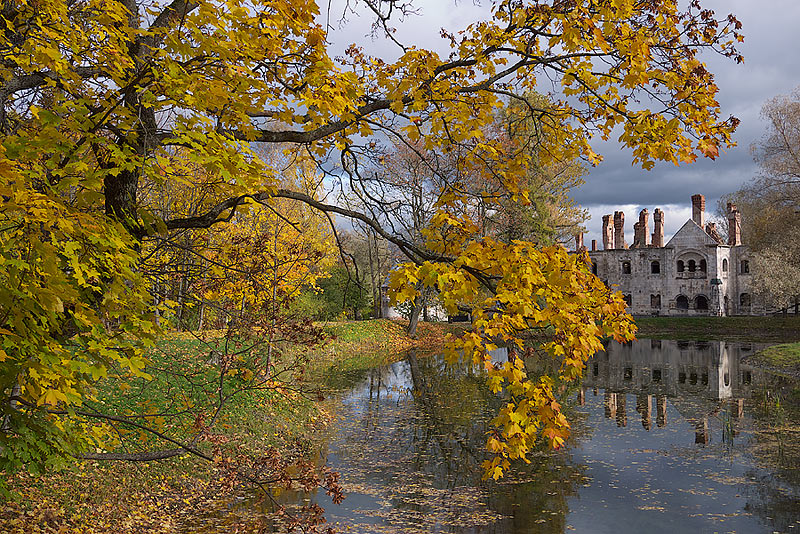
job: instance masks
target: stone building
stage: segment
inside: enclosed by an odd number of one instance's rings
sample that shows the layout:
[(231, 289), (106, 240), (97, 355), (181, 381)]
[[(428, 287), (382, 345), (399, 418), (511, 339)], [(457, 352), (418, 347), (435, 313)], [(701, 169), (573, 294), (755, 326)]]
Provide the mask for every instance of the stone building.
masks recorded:
[[(723, 241), (714, 223), (705, 223), (705, 200), (703, 195), (693, 195), (692, 200), (692, 216), (665, 245), (664, 242), (664, 214), (659, 208), (653, 212), (654, 230), (650, 234), (648, 209), (642, 210), (634, 227), (634, 242), (629, 245), (625, 239), (624, 212), (603, 216), (602, 231), (603, 250), (599, 250), (594, 239), (589, 250), (593, 273), (606, 283), (622, 292), (629, 306), (628, 311), (636, 315), (756, 315), (766, 313), (751, 297), (749, 251), (741, 242), (741, 216), (735, 205), (728, 203), (728, 240)], [(583, 249), (583, 235), (576, 236), (576, 248)]]

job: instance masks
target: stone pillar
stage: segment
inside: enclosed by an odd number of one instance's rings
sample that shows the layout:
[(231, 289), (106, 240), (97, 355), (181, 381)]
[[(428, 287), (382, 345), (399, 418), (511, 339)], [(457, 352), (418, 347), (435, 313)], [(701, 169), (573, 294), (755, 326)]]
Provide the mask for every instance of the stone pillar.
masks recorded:
[(710, 430), (707, 416), (700, 421), (695, 422), (695, 444), (708, 445), (711, 441), (711, 437)]
[(652, 247), (664, 247), (664, 214), (660, 209), (656, 208), (654, 212), (654, 231), (652, 235)]
[(659, 395), (656, 397), (657, 419), (657, 427), (665, 427), (667, 424), (667, 399), (666, 395)]
[(613, 393), (606, 389), (604, 393), (604, 410), (605, 418), (609, 419), (613, 419), (616, 417), (617, 409), (617, 394)]
[(604, 250), (615, 249), (614, 234), (614, 229), (612, 217), (611, 215), (604, 215), (602, 219), (603, 222), (602, 231), (603, 246)]
[(614, 232), (614, 248), (621, 249), (627, 249), (628, 247), (625, 241), (624, 232), (624, 212), (620, 211), (616, 211), (614, 214), (613, 224)]
[(592, 239), (591, 246), (591, 250), (594, 251), (592, 252), (597, 251), (597, 241), (596, 239)]
[(650, 243), (649, 224), (649, 214), (646, 208), (639, 212), (639, 218), (638, 222), (634, 224), (634, 242), (631, 248), (644, 248), (648, 247)]
[(729, 203), (727, 204), (728, 216), (728, 245), (733, 246), (738, 246), (742, 244), (741, 237), (741, 216), (735, 204)]
[(577, 252), (579, 252), (585, 248), (584, 245), (584, 237), (583, 232), (581, 232), (575, 235), (576, 251)]
[(643, 393), (637, 395), (637, 412), (639, 412), (641, 416), (642, 427), (649, 431), (652, 426), (652, 410), (651, 395)]
[(626, 399), (626, 393), (618, 393), (617, 396), (617, 401), (616, 422), (618, 427), (627, 427)]
[(704, 218), (705, 202), (704, 196), (700, 194), (696, 194), (691, 197), (692, 205), (692, 218), (695, 223), (702, 228), (704, 228), (705, 224)]

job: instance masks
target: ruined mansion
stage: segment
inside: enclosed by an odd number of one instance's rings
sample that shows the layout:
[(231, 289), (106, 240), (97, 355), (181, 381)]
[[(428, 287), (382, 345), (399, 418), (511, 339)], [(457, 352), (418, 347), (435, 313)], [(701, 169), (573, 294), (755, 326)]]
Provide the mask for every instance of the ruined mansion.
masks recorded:
[[(599, 250), (594, 239), (588, 253), (592, 263), (592, 272), (611, 287), (616, 287), (624, 296), (630, 313), (637, 315), (751, 315), (762, 314), (767, 311), (752, 299), (750, 287), (750, 264), (747, 247), (741, 244), (741, 216), (735, 205), (728, 204), (728, 242), (722, 239), (714, 223), (705, 223), (705, 198), (701, 195), (693, 195), (692, 199), (692, 217), (664, 245), (664, 214), (659, 208), (653, 212), (654, 228), (651, 236), (649, 229), (649, 212), (642, 209), (634, 226), (634, 240), (630, 246), (626, 243), (624, 231), (624, 213), (619, 211), (603, 217), (602, 236), (603, 250)], [(576, 239), (577, 249), (583, 249), (583, 238), (580, 234)]]

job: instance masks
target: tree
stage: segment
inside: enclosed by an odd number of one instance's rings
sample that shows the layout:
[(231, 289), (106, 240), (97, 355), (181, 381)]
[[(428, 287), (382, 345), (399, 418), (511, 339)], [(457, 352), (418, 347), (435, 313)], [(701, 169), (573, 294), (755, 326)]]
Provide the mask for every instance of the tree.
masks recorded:
[[(740, 23), (732, 16), (719, 20), (695, 1), (682, 13), (674, 0), (552, 1), (497, 0), (490, 16), (457, 35), (443, 32), (449, 55), (403, 45), (396, 61), (372, 57), (353, 45), (339, 64), (328, 55), (318, 4), (285, 0), (174, 1), (164, 5), (109, 0), (44, 0), (34, 3), (6, 2), (2, 9), (4, 40), (0, 46), (0, 192), (2, 205), (0, 307), (3, 430), (0, 456), (4, 468), (50, 464), (78, 450), (102, 446), (104, 439), (79, 408), (111, 365), (144, 376), (141, 348), (156, 334), (150, 297), (138, 266), (143, 239), (165, 232), (209, 228), (231, 221), (241, 205), (278, 198), (299, 202), (324, 213), (354, 219), (395, 245), (410, 260), (392, 278), (397, 299), (414, 298), (419, 285), (438, 288), (451, 311), (463, 300), (481, 301), (470, 331), (450, 344), (449, 355), (487, 364), (486, 351), (498, 341), (524, 346), (522, 334), (530, 328), (548, 335), (546, 347), (567, 378), (579, 377), (585, 358), (601, 347), (599, 337), (631, 338), (632, 328), (621, 297), (604, 288), (587, 270), (587, 259), (556, 248), (539, 249), (524, 241), (505, 243), (481, 236), (461, 176), (486, 177), (502, 187), (485, 201), (530, 202), (522, 179), (532, 165), (530, 152), (482, 133), (498, 106), (532, 91), (547, 78), (560, 82), (547, 106), (523, 103), (541, 130), (536, 164), (545, 167), (582, 158), (591, 164), (600, 158), (590, 147), (590, 137), (615, 134), (645, 169), (657, 160), (692, 161), (699, 155), (714, 158), (729, 144), (738, 120), (721, 118), (713, 78), (697, 55), (706, 48), (741, 61), (735, 47)], [(289, 157), (312, 156), (322, 170), (340, 161), (343, 187), (351, 190), (374, 153), (372, 136), (421, 143), (425, 149), (461, 150), (458, 173), (438, 190), (424, 249), (397, 233), (368, 205), (360, 211), (280, 184), (282, 168), (259, 156), (252, 143), (281, 144)], [(559, 446), (567, 426), (545, 378), (525, 376), (525, 363), (517, 357), (502, 369), (489, 369), (491, 383), (511, 395), (488, 446), (500, 455), (486, 470), (497, 478), (510, 458), (523, 457), (538, 434)], [(162, 217), (138, 190), (144, 182), (163, 188), (184, 179), (171, 158), (178, 148), (215, 180), (214, 199), (188, 215)], [(388, 0), (367, 3), (390, 34), (391, 12), (407, 4)]]
[(751, 146), (754, 157), (760, 168), (760, 173), (751, 182), (722, 201), (734, 203), (743, 216), (742, 238), (752, 251), (753, 268), (752, 272), (753, 290), (767, 303), (782, 309), (793, 303), (797, 304), (800, 293), (800, 272), (797, 267), (800, 256), (800, 234), (796, 231), (800, 224), (800, 87), (791, 94), (778, 96), (764, 103), (761, 114), (767, 123), (767, 129), (761, 139)]

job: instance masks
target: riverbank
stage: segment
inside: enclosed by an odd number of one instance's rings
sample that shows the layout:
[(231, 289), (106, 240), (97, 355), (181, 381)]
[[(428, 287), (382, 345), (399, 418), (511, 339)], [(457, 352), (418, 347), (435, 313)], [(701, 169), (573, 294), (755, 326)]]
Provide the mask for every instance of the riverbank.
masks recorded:
[(643, 338), (689, 340), (716, 340), (771, 343), (787, 343), (800, 341), (800, 317), (768, 316), (764, 317), (748, 316), (735, 317), (636, 317), (635, 321), (638, 328), (637, 337)]
[[(333, 394), (369, 369), (389, 362), (412, 347), (423, 353), (440, 349), (448, 332), (457, 332), (459, 327), (442, 323), (419, 323), (417, 340), (406, 337), (403, 322), (374, 320), (318, 324), (325, 334), (323, 343), (304, 352), (308, 360), (300, 382), (286, 383), (286, 387), (249, 391), (231, 398), (224, 415), (197, 448), (216, 457), (213, 463), (188, 455), (152, 462), (79, 461), (45, 475), (21, 473), (9, 479), (9, 487), (18, 500), (0, 504), (0, 532), (11, 534), (52, 533), (67, 534), (148, 533), (251, 531), (260, 519), (258, 510), (232, 514), (229, 505), (244, 490), (231, 475), (233, 468), (250, 469), (245, 453), (270, 448), (288, 459), (315, 459), (314, 441), (325, 433), (331, 417), (319, 399)], [(193, 429), (181, 429), (178, 422), (156, 420), (166, 412), (179, 412), (173, 398), (186, 397), (186, 407), (201, 399), (195, 389), (205, 366), (211, 365), (215, 355), (207, 350), (216, 333), (190, 334), (184, 333), (165, 336), (150, 353), (147, 371), (154, 379), (140, 385), (101, 384), (97, 408), (122, 390), (139, 405), (151, 406), (152, 420), (160, 429), (181, 437)], [(149, 443), (145, 449), (170, 448), (143, 435), (126, 437), (139, 445)], [(215, 451), (225, 451), (220, 458)]]
[(794, 379), (800, 379), (800, 342), (774, 345), (767, 348), (754, 354), (747, 359), (747, 363), (761, 368), (773, 374)]

